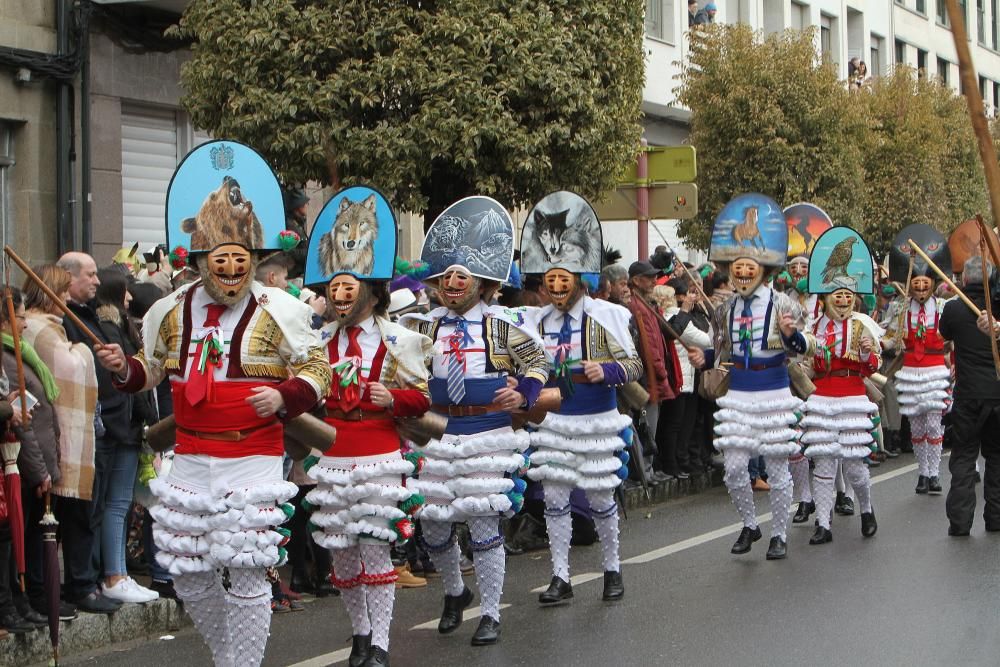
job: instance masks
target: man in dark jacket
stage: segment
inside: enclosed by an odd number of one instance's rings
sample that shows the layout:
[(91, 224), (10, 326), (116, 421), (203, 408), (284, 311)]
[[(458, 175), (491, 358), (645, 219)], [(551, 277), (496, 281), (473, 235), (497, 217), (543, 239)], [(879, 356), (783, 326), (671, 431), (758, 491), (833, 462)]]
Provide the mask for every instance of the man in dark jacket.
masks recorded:
[(702, 10), (698, 11), (694, 19), (694, 23), (697, 25), (705, 25), (714, 23), (717, 11), (716, 2), (708, 2)]
[[(80, 609), (94, 613), (111, 613), (120, 607), (121, 603), (102, 595), (97, 585), (101, 570), (100, 557), (100, 536), (104, 508), (102, 500), (110, 472), (109, 467), (117, 443), (127, 443), (131, 424), (132, 396), (114, 388), (111, 373), (97, 364), (98, 408), (95, 423), (96, 434), (94, 490), (93, 501), (78, 503), (87, 507), (92, 539), (90, 553), (74, 553), (79, 559), (87, 558), (94, 585), (93, 591), (75, 602)], [(98, 318), (95, 301), (99, 281), (96, 263), (90, 255), (78, 252), (68, 252), (56, 263), (71, 274), (68, 307), (98, 339), (105, 343), (110, 342)], [(93, 351), (93, 343), (89, 335), (67, 317), (63, 323), (69, 342), (86, 344)], [(83, 521), (83, 516), (76, 516), (73, 521)]]
[[(1000, 531), (1000, 381), (996, 377), (990, 340), (977, 325), (977, 317), (962, 301), (955, 299), (948, 302), (940, 319), (939, 331), (946, 340), (952, 341), (955, 354), (956, 379), (951, 417), (954, 436), (950, 460), (951, 484), (946, 501), (946, 509), (949, 522), (949, 536), (968, 536), (973, 522), (976, 503), (975, 467), (980, 451), (986, 462), (983, 478), (984, 516), (987, 532)], [(980, 309), (984, 309), (983, 266), (981, 258), (973, 257), (965, 263), (963, 272), (964, 292)], [(1000, 305), (994, 299), (993, 312), (1000, 310)]]

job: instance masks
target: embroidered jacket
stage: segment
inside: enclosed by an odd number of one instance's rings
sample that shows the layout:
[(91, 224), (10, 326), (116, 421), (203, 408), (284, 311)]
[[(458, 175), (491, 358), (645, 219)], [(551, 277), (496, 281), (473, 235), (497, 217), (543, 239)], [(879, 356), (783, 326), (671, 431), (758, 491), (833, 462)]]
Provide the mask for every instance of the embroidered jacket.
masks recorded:
[[(944, 309), (945, 300), (937, 297), (933, 297), (923, 304), (912, 298), (906, 300), (899, 298), (892, 302), (881, 325), (887, 332), (883, 342), (883, 347), (904, 353), (904, 366), (935, 366), (945, 364), (944, 350), (945, 341), (938, 331), (939, 320)], [(921, 310), (924, 314), (924, 323), (919, 322)]]
[[(779, 292), (765, 285), (761, 285), (754, 293), (756, 297), (754, 308), (755, 312), (752, 337), (751, 357), (764, 358), (776, 356), (787, 351), (798, 354), (807, 354), (816, 342), (806, 328), (806, 313), (797, 300), (784, 293)], [(743, 301), (741, 296), (737, 293), (728, 297), (715, 311), (715, 321), (723, 324), (716, 332), (716, 356), (723, 350), (731, 354), (732, 359), (739, 357), (740, 341), (734, 342), (734, 336), (738, 337), (740, 312)], [(781, 332), (779, 325), (781, 318), (784, 314), (791, 314), (798, 332), (790, 338), (786, 339)], [(762, 319), (758, 326), (756, 313), (759, 309)]]

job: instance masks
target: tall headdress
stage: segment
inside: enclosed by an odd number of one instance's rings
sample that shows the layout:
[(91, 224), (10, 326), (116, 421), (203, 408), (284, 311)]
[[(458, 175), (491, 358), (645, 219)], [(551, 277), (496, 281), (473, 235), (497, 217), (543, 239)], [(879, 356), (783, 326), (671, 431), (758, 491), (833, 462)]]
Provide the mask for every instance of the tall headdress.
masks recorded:
[(710, 261), (728, 263), (741, 258), (749, 258), (766, 267), (780, 267), (785, 264), (788, 245), (788, 228), (780, 206), (772, 199), (759, 193), (740, 194), (727, 203), (718, 215), (713, 226), (709, 255)]
[(789, 259), (799, 256), (808, 256), (812, 251), (814, 245), (819, 237), (834, 225), (832, 220), (824, 210), (813, 204), (804, 202), (791, 205), (785, 208), (783, 212), (788, 228), (788, 246), (787, 255)]
[[(946, 240), (940, 232), (927, 224), (911, 224), (898, 233), (893, 241), (889, 256), (889, 272), (891, 280), (902, 282), (907, 281), (908, 269), (911, 255), (909, 241), (912, 240), (946, 275), (951, 273), (951, 257)], [(915, 255), (913, 269), (911, 277), (927, 276), (936, 281), (938, 276), (919, 255)]]
[(306, 257), (304, 283), (308, 285), (328, 283), (335, 275), (346, 273), (365, 280), (389, 280), (393, 277), (397, 247), (397, 223), (393, 210), (387, 199), (375, 189), (365, 186), (352, 186), (339, 191), (324, 205), (313, 226)]
[(971, 219), (962, 223), (952, 231), (948, 239), (948, 245), (952, 270), (956, 273), (961, 273), (964, 269), (965, 261), (974, 256), (980, 256), (980, 245), (982, 238), (981, 227), (976, 219)]
[(569, 191), (558, 191), (549, 194), (536, 203), (529, 213), (522, 231), (520, 249), (520, 271), (525, 274), (539, 274), (555, 268), (564, 269), (574, 274), (599, 273), (602, 267), (603, 238), (599, 218), (590, 203), (580, 195)]
[(514, 231), (513, 221), (505, 208), (495, 200), (482, 196), (472, 196), (460, 200), (451, 205), (440, 214), (428, 230), (421, 251), (421, 260), (429, 266), (429, 272), (425, 280), (433, 280), (443, 275), (450, 266), (457, 265), (464, 267), (473, 275), (490, 281), (505, 282), (509, 275), (514, 249), (513, 239)]
[(272, 169), (258, 153), (251, 148), (237, 142), (220, 140), (202, 144), (187, 154), (175, 171), (167, 190), (166, 209), (167, 248), (177, 256), (211, 251), (219, 245), (233, 243), (241, 245), (252, 251), (286, 250), (288, 243), (282, 243), (285, 227), (285, 219), (280, 185)]
[(827, 230), (814, 243), (810, 257), (808, 280), (808, 292), (815, 294), (826, 294), (841, 289), (848, 289), (858, 294), (870, 294), (874, 292), (874, 277), (873, 256), (866, 242), (855, 230), (846, 226), (837, 226)]

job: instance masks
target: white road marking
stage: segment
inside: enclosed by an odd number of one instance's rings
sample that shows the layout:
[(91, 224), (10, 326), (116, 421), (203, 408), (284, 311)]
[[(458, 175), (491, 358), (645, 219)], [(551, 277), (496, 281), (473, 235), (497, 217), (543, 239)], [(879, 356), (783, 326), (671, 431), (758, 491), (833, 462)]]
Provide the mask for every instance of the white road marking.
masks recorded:
[[(479, 618), (481, 615), (481, 607), (477, 606), (478, 607), (467, 608), (463, 614), (463, 621), (468, 621)], [(438, 617), (431, 621), (414, 626), (409, 630), (436, 630), (440, 617)], [(500, 604), (499, 608), (502, 610), (511, 606), (510, 604)]]

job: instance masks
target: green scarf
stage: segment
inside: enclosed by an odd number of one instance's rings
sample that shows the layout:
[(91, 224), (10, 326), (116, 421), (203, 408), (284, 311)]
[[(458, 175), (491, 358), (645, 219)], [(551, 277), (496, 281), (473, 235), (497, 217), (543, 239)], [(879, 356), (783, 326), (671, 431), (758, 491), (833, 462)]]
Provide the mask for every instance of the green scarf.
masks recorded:
[[(22, 338), (21, 343), (21, 353), (22, 359), (34, 372), (42, 384), (46, 395), (50, 403), (55, 401), (59, 394), (59, 389), (55, 379), (50, 370), (41, 359), (34, 348)], [(0, 332), (0, 339), (6, 348), (13, 351), (13, 336), (7, 332)]]

